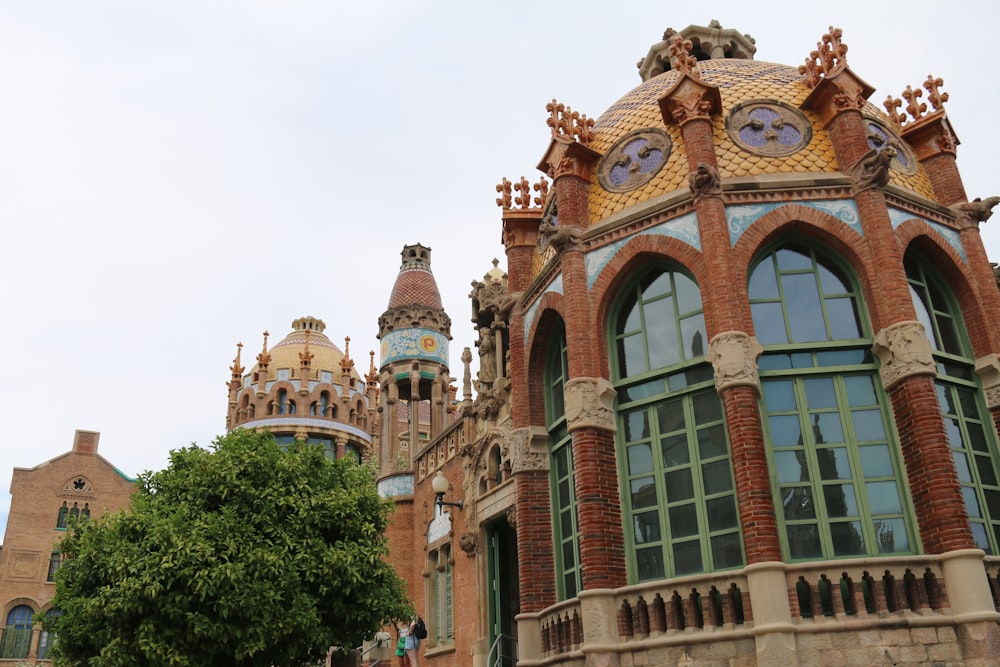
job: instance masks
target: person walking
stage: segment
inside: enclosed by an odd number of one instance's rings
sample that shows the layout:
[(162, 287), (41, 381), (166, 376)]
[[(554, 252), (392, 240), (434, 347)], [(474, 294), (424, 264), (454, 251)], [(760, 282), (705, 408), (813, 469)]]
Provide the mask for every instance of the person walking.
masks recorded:
[(419, 667), (419, 655), (420, 639), (418, 635), (417, 629), (419, 617), (414, 617), (411, 621), (407, 629), (407, 633), (405, 643), (405, 650), (410, 662), (410, 667)]
[(399, 657), (399, 661), (400, 667), (411, 667), (409, 657), (406, 651), (406, 639), (409, 634), (409, 626), (405, 624), (401, 623), (397, 628), (398, 637), (395, 655)]

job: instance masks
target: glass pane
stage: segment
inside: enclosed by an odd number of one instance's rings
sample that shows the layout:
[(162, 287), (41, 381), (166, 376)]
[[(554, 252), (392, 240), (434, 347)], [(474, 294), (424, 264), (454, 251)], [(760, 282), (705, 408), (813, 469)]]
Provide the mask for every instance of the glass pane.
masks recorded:
[(958, 478), (961, 482), (968, 483), (972, 483), (972, 476), (968, 461), (967, 455), (960, 451), (953, 450), (952, 453)]
[(774, 456), (779, 482), (783, 483), (801, 481), (809, 481), (809, 474), (804, 452), (800, 450), (787, 450), (785, 451), (775, 452)]
[(646, 275), (641, 282), (642, 300), (646, 301), (672, 292), (671, 281), (671, 273), (667, 272), (653, 273)]
[(922, 289), (918, 291), (911, 283), (910, 289), (911, 298), (916, 312), (917, 319), (924, 327), (924, 331), (930, 342), (933, 349), (939, 349), (934, 332), (930, 315), (927, 307)]
[(661, 541), (661, 535), (658, 511), (647, 512), (639, 513), (634, 516), (634, 540), (636, 544), (640, 544)]
[(792, 342), (802, 343), (827, 340), (826, 323), (821, 307), (814, 275), (810, 274), (794, 274), (781, 277), (784, 291), (784, 302), (789, 316)]
[(889, 476), (893, 475), (893, 469), (890, 452), (887, 445), (872, 445), (858, 448), (863, 474), (865, 478)]
[(648, 414), (646, 409), (642, 409), (629, 412), (624, 415), (623, 420), (626, 441), (630, 442), (644, 439), (649, 437)]
[(841, 294), (850, 292), (849, 282), (839, 269), (828, 261), (821, 257), (817, 257), (816, 268), (819, 275), (824, 294)]
[(632, 508), (652, 507), (657, 504), (655, 485), (653, 477), (644, 477), (631, 482), (631, 503)]
[(572, 513), (569, 509), (560, 513), (560, 518), (561, 536), (567, 536), (573, 534), (572, 517)]
[(704, 355), (706, 342), (707, 338), (705, 328), (704, 316), (701, 313), (681, 320), (680, 324), (683, 355), (684, 359), (695, 359)]
[(772, 442), (775, 447), (801, 446), (802, 442), (798, 417), (795, 415), (770, 416), (768, 422), (770, 427)]
[(755, 334), (762, 345), (781, 344), (788, 342), (782, 307), (779, 302), (770, 302), (766, 303), (755, 303), (751, 305), (751, 309)]
[(693, 311), (702, 309), (702, 302), (699, 288), (693, 280), (685, 275), (680, 273), (674, 273), (674, 287), (678, 310), (681, 313), (687, 313)]
[(853, 407), (868, 406), (877, 405), (876, 394), (872, 375), (851, 375), (844, 377), (843, 381), (847, 392), (848, 404)]
[(861, 530), (860, 522), (838, 522), (830, 524), (830, 530), (835, 556), (842, 556), (863, 555), (865, 551), (864, 539)]
[(709, 528), (712, 531), (716, 531), (730, 529), (737, 527), (737, 513), (735, 503), (733, 496), (724, 496), (724, 497), (713, 499), (706, 502), (706, 508), (708, 516)]
[(561, 506), (566, 506), (570, 501), (570, 490), (569, 481), (564, 480), (559, 483), (558, 487), (558, 491), (559, 501)]
[(986, 529), (983, 524), (976, 522), (972, 522), (971, 525), (973, 536), (976, 548), (981, 549), (990, 554), (990, 547)]
[(668, 502), (675, 502), (690, 499), (694, 497), (694, 491), (690, 469), (682, 469), (666, 473), (665, 477), (666, 481), (666, 491)]
[(677, 326), (672, 299), (666, 298), (647, 304), (644, 308), (646, 337), (649, 357), (650, 369), (662, 368), (676, 364), (680, 361)]
[(838, 447), (819, 450), (816, 453), (819, 466), (820, 479), (825, 480), (851, 479), (851, 470), (846, 447)]
[(657, 407), (657, 413), (660, 433), (665, 434), (686, 429), (686, 421), (682, 402), (679, 398), (674, 400), (661, 402)]
[(749, 281), (748, 288), (749, 297), (752, 299), (762, 299), (767, 298), (774, 299), (778, 298), (779, 294), (774, 271), (774, 264), (770, 257), (763, 261), (754, 269)]
[(857, 504), (853, 484), (844, 484), (840, 485), (828, 485), (823, 487), (824, 496), (826, 503), (827, 515), (832, 518), (849, 517), (854, 517), (858, 516)]
[(703, 464), (702, 469), (704, 492), (709, 495), (728, 491), (732, 490), (732, 476), (730, 472), (729, 459), (721, 459), (711, 463)]
[(651, 448), (647, 442), (639, 445), (630, 446), (627, 450), (629, 475), (633, 475), (651, 472), (653, 468), (652, 453)]
[(778, 267), (780, 271), (799, 270), (811, 270), (813, 267), (810, 252), (806, 249), (799, 246), (790, 245), (778, 250), (775, 254), (777, 258)]
[(616, 334), (618, 335), (639, 330), (641, 326), (640, 309), (634, 295), (628, 299), (619, 312), (616, 329)]
[(673, 553), (675, 573), (679, 575), (701, 572), (703, 570), (700, 543), (696, 540), (673, 545)]
[(663, 465), (666, 468), (672, 468), (681, 465), (686, 465), (690, 462), (689, 451), (686, 435), (682, 434), (665, 438), (661, 440)]
[[(980, 484), (988, 486), (998, 486), (997, 478), (992, 460), (990, 456), (975, 455), (976, 464), (979, 474)], [(993, 515), (995, 519), (1000, 520), (1000, 515)]]
[(899, 496), (897, 485), (893, 479), (888, 481), (868, 482), (866, 486), (870, 511), (874, 515), (895, 514), (902, 513), (902, 509)]
[(796, 410), (797, 405), (794, 393), (793, 383), (790, 381), (767, 381), (763, 383), (763, 390), (767, 409), (772, 412)]
[(815, 508), (812, 488), (808, 486), (799, 486), (797, 487), (789, 487), (781, 489), (784, 518), (787, 520), (795, 520), (812, 519), (816, 518)]
[(641, 334), (634, 334), (618, 341), (618, 354), (619, 372), (621, 377), (626, 377), (645, 372), (647, 369), (643, 339)]
[(825, 413), (811, 414), (813, 439), (814, 444), (835, 443), (845, 442), (839, 413), (829, 412)]
[(874, 530), (879, 553), (889, 553), (910, 552), (910, 548), (908, 536), (904, 520), (900, 518), (894, 519), (883, 519), (874, 521)]
[(962, 413), (967, 418), (978, 416), (978, 403), (976, 397), (976, 393), (962, 388), (956, 388), (956, 393), (958, 394), (958, 398)]
[(982, 514), (979, 502), (974, 488), (963, 486), (962, 489), (962, 494), (965, 502), (967, 513), (970, 518), (982, 518)]
[(837, 408), (837, 399), (835, 391), (833, 378), (829, 377), (823, 378), (814, 378), (805, 380), (803, 384), (805, 388), (808, 408), (814, 410), (829, 408)]
[(871, 363), (870, 353), (863, 349), (849, 349), (847, 350), (841, 350), (821, 351), (816, 353), (815, 357), (817, 366), (826, 367), (852, 365)]
[(988, 453), (989, 451), (985, 435), (981, 425), (971, 422), (966, 422), (967, 433), (969, 445), (974, 451)]
[(823, 556), (818, 531), (816, 525), (795, 525), (787, 526), (786, 531), (789, 549), (789, 554), (792, 559), (815, 559)]
[(699, 532), (697, 513), (694, 503), (685, 505), (673, 507), (669, 509), (669, 528), (672, 538), (679, 538), (697, 535)]
[(741, 566), (743, 563), (742, 551), (738, 532), (719, 536), (711, 538), (712, 557), (714, 568), (718, 569)]
[(878, 410), (856, 410), (851, 413), (856, 441), (870, 441), (885, 440), (886, 436), (881, 412)]
[(964, 448), (964, 443), (958, 419), (945, 419), (945, 427), (951, 447), (960, 449)]
[(723, 425), (719, 424), (711, 427), (700, 429), (697, 434), (700, 455), (702, 459), (713, 458), (719, 456), (725, 456), (728, 452), (725, 429)]
[(995, 520), (1000, 519), (1000, 492), (995, 490), (985, 489), (982, 491), (987, 510), (990, 517)]
[(572, 569), (575, 565), (575, 551), (574, 544), (571, 540), (563, 543), (562, 548), (562, 562), (564, 569)]
[(698, 394), (692, 398), (695, 418), (697, 424), (702, 424), (722, 420), (722, 406), (718, 394), (713, 391)]
[(859, 316), (853, 298), (826, 299), (827, 316), (830, 322), (831, 338), (835, 340), (860, 338), (861, 328)]
[(662, 578), (664, 575), (663, 558), (661, 548), (658, 546), (636, 550), (636, 561), (638, 578), (642, 581)]

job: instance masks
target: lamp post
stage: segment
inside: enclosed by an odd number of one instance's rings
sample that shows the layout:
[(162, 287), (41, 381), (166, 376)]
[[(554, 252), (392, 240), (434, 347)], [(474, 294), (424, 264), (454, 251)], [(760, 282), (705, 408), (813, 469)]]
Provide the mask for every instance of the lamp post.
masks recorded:
[(443, 497), (450, 487), (448, 480), (444, 476), (442, 471), (438, 470), (432, 481), (432, 488), (435, 494), (435, 503), (438, 508), (443, 508), (443, 506), (448, 506), (457, 507), (459, 511), (463, 510), (464, 505), (463, 501), (451, 502), (444, 501)]

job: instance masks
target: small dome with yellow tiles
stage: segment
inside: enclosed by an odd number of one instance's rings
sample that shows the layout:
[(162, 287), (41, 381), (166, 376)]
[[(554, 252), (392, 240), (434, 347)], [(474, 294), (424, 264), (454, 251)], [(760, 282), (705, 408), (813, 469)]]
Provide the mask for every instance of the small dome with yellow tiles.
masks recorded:
[[(659, 101), (676, 84), (681, 74), (671, 67), (668, 42), (675, 33), (693, 42), (691, 54), (697, 59), (697, 71), (702, 83), (718, 87), (722, 110), (712, 116), (719, 175), (722, 179), (765, 177), (783, 174), (832, 173), (841, 172), (829, 137), (817, 115), (800, 107), (811, 91), (797, 67), (752, 60), (756, 48), (752, 38), (714, 24), (709, 27), (690, 26), (679, 33), (668, 29), (663, 41), (653, 46), (638, 66), (645, 81), (623, 96), (595, 121), (589, 147), (602, 155), (591, 187), (589, 216), (592, 225), (629, 208), (688, 186), (688, 158), (679, 125), (664, 123)], [(862, 110), (868, 126), (869, 142), (874, 149), (891, 141), (904, 147), (892, 164), (890, 183), (930, 199), (934, 197), (926, 174), (885, 113), (870, 102)]]
[[(326, 326), (322, 320), (312, 317), (301, 317), (292, 322), (292, 331), (279, 342), (262, 354), (268, 355), (268, 381), (276, 379), (280, 371), (287, 369), (287, 379), (300, 379), (304, 359), (308, 360), (309, 375), (311, 379), (321, 379), (321, 374), (330, 373), (328, 381), (335, 384), (340, 382), (345, 364), (345, 354), (324, 333)], [(362, 380), (349, 358), (347, 364), (352, 376), (357, 380)], [(258, 363), (252, 367), (251, 376), (256, 378), (260, 364), (258, 356)]]

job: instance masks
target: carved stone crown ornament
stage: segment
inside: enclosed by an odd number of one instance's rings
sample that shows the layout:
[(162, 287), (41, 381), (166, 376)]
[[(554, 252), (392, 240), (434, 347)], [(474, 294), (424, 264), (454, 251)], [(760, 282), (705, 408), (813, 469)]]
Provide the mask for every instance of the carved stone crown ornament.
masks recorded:
[(611, 382), (604, 378), (579, 377), (568, 380), (564, 385), (565, 409), (568, 433), (585, 428), (593, 428), (613, 432), (617, 431), (614, 407), (616, 392)]
[(719, 392), (734, 386), (750, 386), (760, 391), (759, 371), (757, 361), (764, 350), (756, 338), (742, 331), (728, 331), (717, 334), (710, 342), (706, 358), (713, 366), (716, 387)]
[(515, 475), (521, 472), (530, 471), (549, 471), (548, 434), (544, 427), (533, 426), (511, 430), (510, 437), (510, 448), (511, 474)]

